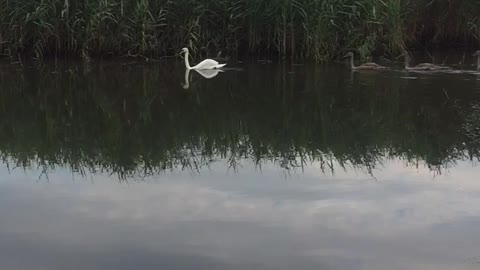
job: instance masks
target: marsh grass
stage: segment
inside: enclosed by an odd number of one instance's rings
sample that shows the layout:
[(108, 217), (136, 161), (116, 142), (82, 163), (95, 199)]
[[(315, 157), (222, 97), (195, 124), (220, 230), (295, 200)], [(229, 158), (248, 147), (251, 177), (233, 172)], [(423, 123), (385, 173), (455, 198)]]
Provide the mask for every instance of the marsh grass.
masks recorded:
[(80, 1), (66, 0), (0, 0), (0, 53), (7, 56), (30, 55), (35, 57), (52, 56), (79, 56), (140, 55), (153, 58), (177, 54), (180, 48), (187, 46), (197, 55), (216, 55), (221, 51), (223, 55), (238, 56), (287, 57), (322, 61), (334, 58), (348, 50), (356, 50), (362, 58), (368, 58), (373, 54), (396, 55), (405, 47), (477, 45), (480, 37), (480, 3), (475, 0), (454, 1), (370, 0), (223, 0), (205, 1), (183, 0), (84, 0)]

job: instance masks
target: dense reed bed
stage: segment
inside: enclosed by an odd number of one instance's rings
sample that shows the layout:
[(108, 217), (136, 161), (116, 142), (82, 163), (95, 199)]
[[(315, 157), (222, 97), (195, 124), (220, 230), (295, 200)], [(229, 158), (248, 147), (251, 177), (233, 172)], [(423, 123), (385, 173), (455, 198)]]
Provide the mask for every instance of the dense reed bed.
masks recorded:
[(377, 54), (395, 55), (404, 47), (478, 45), (480, 36), (480, 2), (476, 0), (442, 1), (430, 0), (211, 0), (206, 1), (186, 0), (78, 0), (0, 0), (0, 53), (6, 56), (31, 55), (35, 57), (50, 56), (76, 56), (139, 55), (155, 58), (172, 55), (178, 52), (180, 48), (187, 46), (197, 55), (216, 55), (221, 51), (223, 55), (238, 56), (282, 56), (320, 61), (333, 58), (348, 50), (355, 50), (364, 58)]

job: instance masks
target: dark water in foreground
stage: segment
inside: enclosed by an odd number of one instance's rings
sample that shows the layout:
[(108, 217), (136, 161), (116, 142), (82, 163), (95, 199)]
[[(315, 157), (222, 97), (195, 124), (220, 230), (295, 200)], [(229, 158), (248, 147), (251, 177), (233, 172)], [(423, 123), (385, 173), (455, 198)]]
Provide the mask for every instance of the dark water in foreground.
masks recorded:
[(218, 74), (184, 73), (183, 67), (174, 65), (110, 62), (90, 65), (55, 63), (27, 66), (0, 64), (0, 203), (0, 269), (57, 269), (197, 269), (478, 269), (480, 262), (480, 183), (480, 74), (417, 74), (398, 71), (353, 73), (339, 66), (241, 65), (242, 70), (231, 70)]

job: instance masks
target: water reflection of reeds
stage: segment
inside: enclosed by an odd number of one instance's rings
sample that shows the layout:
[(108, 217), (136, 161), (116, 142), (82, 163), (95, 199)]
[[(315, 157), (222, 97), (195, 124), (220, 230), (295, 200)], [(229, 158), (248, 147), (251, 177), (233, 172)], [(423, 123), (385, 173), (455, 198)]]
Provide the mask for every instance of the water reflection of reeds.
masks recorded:
[[(3, 159), (18, 166), (27, 167), (38, 164), (48, 169), (64, 166), (81, 173), (87, 171), (116, 173), (122, 177), (156, 174), (172, 169), (196, 170), (220, 159), (226, 159), (233, 168), (245, 157), (260, 165), (266, 162), (273, 162), (286, 169), (316, 162), (326, 171), (333, 170), (333, 164), (369, 171), (388, 159), (401, 159), (414, 165), (423, 162), (436, 171), (461, 159), (479, 158), (478, 146), (462, 134), (462, 126), (465, 121), (463, 100), (467, 97), (451, 92), (449, 99), (435, 90), (436, 84), (427, 86), (415, 81), (402, 80), (397, 77), (371, 74), (356, 74), (348, 80), (349, 73), (333, 68), (299, 68), (291, 73), (292, 67), (285, 66), (265, 68), (252, 67), (240, 72), (227, 72), (210, 81), (195, 77), (196, 82), (188, 91), (181, 88), (183, 70), (167, 69), (137, 64), (108, 63), (90, 66), (59, 64), (18, 70), (0, 69), (0, 149)], [(448, 89), (449, 85), (440, 80), (439, 84)], [(452, 82), (451, 87), (458, 87), (458, 82)]]

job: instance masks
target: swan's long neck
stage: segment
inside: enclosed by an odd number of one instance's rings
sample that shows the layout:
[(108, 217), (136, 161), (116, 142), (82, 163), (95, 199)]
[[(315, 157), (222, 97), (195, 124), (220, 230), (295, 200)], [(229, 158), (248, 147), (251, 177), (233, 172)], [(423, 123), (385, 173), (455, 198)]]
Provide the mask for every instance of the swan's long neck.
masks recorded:
[(354, 58), (353, 54), (350, 58), (350, 65), (353, 70), (355, 67), (354, 62)]
[(480, 71), (480, 54), (478, 55), (477, 56), (477, 69), (479, 69)]
[(190, 88), (189, 87), (190, 71), (191, 70), (187, 68), (185, 72), (184, 77), (185, 83), (183, 87), (186, 89)]
[(193, 68), (190, 66), (189, 59), (189, 53), (187, 50), (185, 53), (185, 58), (184, 56), (185, 61), (185, 65), (187, 69), (191, 70)]
[(405, 54), (405, 68), (408, 68), (410, 63), (410, 58), (408, 54)]

